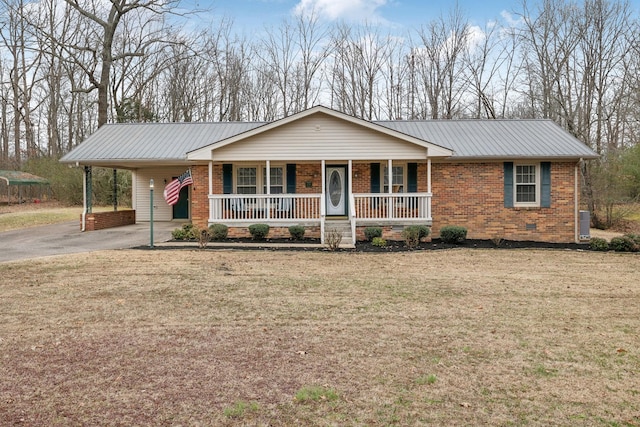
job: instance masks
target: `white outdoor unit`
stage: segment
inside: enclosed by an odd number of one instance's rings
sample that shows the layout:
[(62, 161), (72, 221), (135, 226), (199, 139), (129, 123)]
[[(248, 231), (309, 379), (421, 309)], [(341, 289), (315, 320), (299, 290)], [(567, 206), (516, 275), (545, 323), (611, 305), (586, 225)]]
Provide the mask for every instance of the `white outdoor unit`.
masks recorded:
[(590, 211), (579, 211), (579, 240), (590, 240)]

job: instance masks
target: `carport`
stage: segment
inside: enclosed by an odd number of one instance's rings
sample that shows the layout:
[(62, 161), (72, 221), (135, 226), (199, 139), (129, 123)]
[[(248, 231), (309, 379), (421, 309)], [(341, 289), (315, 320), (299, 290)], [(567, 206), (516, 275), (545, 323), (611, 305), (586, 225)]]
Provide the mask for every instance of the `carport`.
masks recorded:
[(0, 194), (6, 194), (7, 198), (7, 203), (11, 205), (12, 193), (17, 203), (22, 203), (27, 199), (35, 201), (41, 201), (46, 190), (46, 197), (50, 199), (50, 184), (47, 179), (21, 171), (10, 171), (0, 170)]

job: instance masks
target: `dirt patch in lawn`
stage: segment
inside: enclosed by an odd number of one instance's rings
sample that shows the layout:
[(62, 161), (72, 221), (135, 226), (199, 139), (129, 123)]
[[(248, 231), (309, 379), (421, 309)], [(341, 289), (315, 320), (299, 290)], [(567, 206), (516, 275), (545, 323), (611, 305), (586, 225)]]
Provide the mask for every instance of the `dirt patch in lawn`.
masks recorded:
[(388, 254), (184, 249), (155, 251), (112, 251), (0, 264), (0, 425), (562, 425), (640, 425), (640, 279), (639, 255), (555, 250), (509, 250), (462, 249)]

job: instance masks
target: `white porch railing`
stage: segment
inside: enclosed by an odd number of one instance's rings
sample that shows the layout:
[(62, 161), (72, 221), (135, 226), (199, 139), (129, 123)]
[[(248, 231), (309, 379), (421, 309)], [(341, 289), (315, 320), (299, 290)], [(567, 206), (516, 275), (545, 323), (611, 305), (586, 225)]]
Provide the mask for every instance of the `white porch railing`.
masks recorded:
[(260, 194), (251, 195), (235, 194), (209, 194), (209, 222), (255, 221), (259, 220), (263, 221), (278, 220), (289, 221), (320, 220), (321, 194), (275, 194), (270, 195)]
[(353, 194), (355, 213), (357, 220), (424, 220), (428, 221), (432, 220), (431, 213), (431, 193), (395, 193), (393, 194)]
[[(321, 194), (282, 194), (268, 195), (210, 194), (209, 199), (210, 222), (283, 221), (281, 222), (318, 221), (323, 227), (323, 205), (324, 199)], [(352, 194), (349, 199), (350, 203), (349, 216), (352, 222), (352, 227), (355, 228), (356, 222), (361, 220), (374, 221), (431, 220), (431, 193), (395, 193), (393, 194)]]

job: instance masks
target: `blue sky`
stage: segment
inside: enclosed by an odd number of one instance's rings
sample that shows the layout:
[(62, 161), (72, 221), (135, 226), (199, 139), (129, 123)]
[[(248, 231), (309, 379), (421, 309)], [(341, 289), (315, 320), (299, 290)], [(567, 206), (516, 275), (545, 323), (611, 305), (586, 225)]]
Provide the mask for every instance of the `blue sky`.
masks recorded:
[[(255, 31), (261, 32), (267, 26), (277, 26), (284, 18), (292, 16), (295, 11), (316, 9), (327, 21), (365, 21), (381, 23), (396, 31), (418, 27), (441, 15), (446, 15), (455, 4), (455, 1), (435, 0), (183, 0), (183, 7), (197, 7), (210, 9), (214, 17), (226, 16), (233, 19), (235, 30), (250, 35)], [(471, 24), (483, 27), (487, 22), (503, 18), (503, 12), (513, 12), (520, 9), (521, 0), (458, 0), (458, 4)], [(632, 7), (638, 12), (640, 4), (640, 0), (631, 0)], [(528, 0), (529, 4), (532, 5), (541, 0)]]

